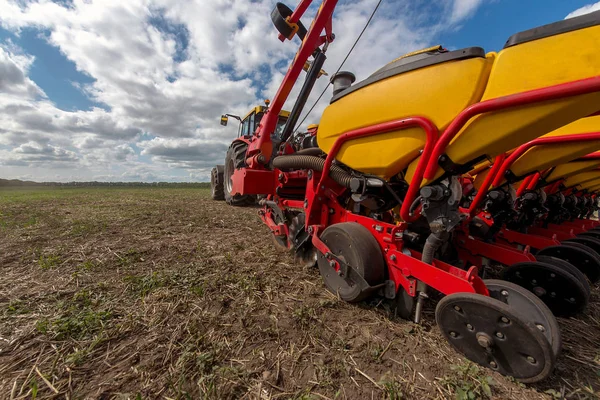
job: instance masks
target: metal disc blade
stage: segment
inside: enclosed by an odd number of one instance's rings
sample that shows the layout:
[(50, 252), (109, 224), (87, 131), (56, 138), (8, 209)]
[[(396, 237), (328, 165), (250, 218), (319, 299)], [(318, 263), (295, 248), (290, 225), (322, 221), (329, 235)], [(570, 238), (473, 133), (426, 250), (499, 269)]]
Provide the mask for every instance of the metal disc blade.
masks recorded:
[(456, 293), (444, 297), (438, 304), (436, 310), (436, 321), (442, 333), (453, 347), (472, 361), (492, 369), (504, 375), (508, 375), (527, 383), (543, 380), (551, 373), (554, 365), (554, 354), (550, 344), (544, 335), (533, 323), (512, 307), (498, 300), (483, 295), (468, 293)]

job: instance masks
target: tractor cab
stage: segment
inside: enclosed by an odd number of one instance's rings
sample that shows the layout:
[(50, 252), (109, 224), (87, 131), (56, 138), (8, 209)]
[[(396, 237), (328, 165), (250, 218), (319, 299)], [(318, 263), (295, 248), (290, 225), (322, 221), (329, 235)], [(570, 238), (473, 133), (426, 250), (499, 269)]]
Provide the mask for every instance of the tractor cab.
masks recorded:
[[(221, 125), (227, 126), (229, 116), (240, 121), (238, 132), (238, 137), (249, 137), (253, 136), (265, 113), (268, 108), (269, 102), (267, 99), (265, 102), (266, 106), (255, 106), (243, 119), (238, 116), (230, 114), (225, 114), (221, 116)], [(278, 121), (275, 130), (272, 135), (272, 139), (280, 138), (290, 113), (289, 111), (282, 110), (279, 115)]]

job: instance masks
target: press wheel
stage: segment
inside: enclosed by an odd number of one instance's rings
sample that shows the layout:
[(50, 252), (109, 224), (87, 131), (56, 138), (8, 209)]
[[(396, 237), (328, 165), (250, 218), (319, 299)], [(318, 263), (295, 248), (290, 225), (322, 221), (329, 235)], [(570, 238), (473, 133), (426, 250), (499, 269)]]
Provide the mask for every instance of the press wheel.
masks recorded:
[(596, 252), (600, 257), (600, 239), (596, 237), (592, 236), (587, 236), (584, 234), (580, 234), (576, 237), (562, 241), (563, 244), (569, 244), (576, 243), (584, 245)]
[(595, 230), (590, 230), (580, 233), (576, 235), (577, 237), (584, 236), (596, 238), (596, 239), (600, 239), (600, 230), (593, 229)]
[(588, 298), (589, 298), (591, 290), (587, 279), (585, 275), (579, 270), (569, 262), (555, 257), (545, 256), (540, 256), (536, 256), (537, 261), (554, 265), (565, 270), (575, 277), (582, 283), (585, 290)]
[(492, 298), (501, 301), (516, 310), (518, 310), (542, 332), (551, 345), (555, 359), (558, 355), (562, 346), (559, 324), (549, 308), (536, 296), (528, 290), (516, 284), (504, 280), (488, 279), (483, 281)]
[[(332, 254), (354, 269), (371, 287), (384, 281), (385, 267), (381, 250), (377, 241), (367, 228), (357, 223), (347, 222), (332, 225), (326, 228), (320, 238), (328, 247)], [(363, 290), (358, 283), (348, 277), (339, 276), (323, 253), (318, 253), (318, 264), (320, 273), (328, 289), (346, 302), (357, 302), (365, 299), (370, 293)]]
[(540, 330), (525, 316), (511, 306), (493, 298), (473, 293), (454, 293), (443, 298), (436, 307), (436, 321), (443, 335), (454, 348), (470, 360), (505, 375), (509, 375), (525, 383), (537, 382), (546, 378), (552, 372), (555, 357), (551, 344)]
[(536, 256), (544, 255), (562, 259), (570, 263), (586, 275), (590, 280), (593, 283), (597, 282), (600, 277), (600, 260), (596, 254), (588, 248), (584, 248), (582, 244), (572, 243), (570, 244), (564, 244), (547, 247), (537, 252)]
[(548, 307), (554, 315), (566, 317), (574, 315), (581, 312), (586, 308), (588, 301), (588, 297), (586, 289), (580, 280), (566, 270), (558, 266), (537, 261), (539, 262), (525, 262), (514, 264), (508, 267), (502, 271), (502, 279), (512, 282), (529, 290), (543, 301)]

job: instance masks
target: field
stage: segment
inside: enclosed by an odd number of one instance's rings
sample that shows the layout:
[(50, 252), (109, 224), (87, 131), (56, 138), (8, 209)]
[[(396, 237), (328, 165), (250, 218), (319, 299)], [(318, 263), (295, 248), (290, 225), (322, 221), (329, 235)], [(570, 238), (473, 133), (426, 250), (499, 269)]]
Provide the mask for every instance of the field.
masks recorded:
[(421, 326), (394, 317), (386, 303), (380, 299), (357, 305), (346, 304), (325, 290), (317, 270), (294, 265), (291, 255), (274, 250), (267, 228), (261, 224), (255, 208), (235, 208), (211, 200), (205, 189), (85, 189), (0, 190), (0, 398), (208, 399), (424, 399), (428, 398), (573, 399), (597, 398), (600, 388), (600, 290), (594, 287), (588, 313), (576, 319), (560, 320), (564, 349), (550, 380), (529, 387), (467, 362), (447, 345), (434, 323), (434, 304), (428, 304)]

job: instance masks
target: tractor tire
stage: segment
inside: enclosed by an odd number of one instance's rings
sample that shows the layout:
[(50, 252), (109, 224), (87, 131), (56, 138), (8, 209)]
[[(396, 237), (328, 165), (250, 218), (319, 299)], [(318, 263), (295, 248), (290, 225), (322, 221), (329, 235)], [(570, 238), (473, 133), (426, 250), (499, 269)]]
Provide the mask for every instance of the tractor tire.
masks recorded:
[(218, 165), (212, 169), (211, 174), (211, 198), (214, 200), (218, 200), (220, 201), (225, 200), (224, 175), (224, 165)]
[(256, 202), (256, 196), (252, 195), (231, 195), (232, 185), (231, 179), (235, 170), (241, 168), (246, 167), (246, 153), (248, 145), (244, 142), (240, 141), (236, 141), (231, 144), (226, 154), (224, 169), (224, 177), (225, 187), (224, 193), (225, 201), (230, 205), (244, 207), (254, 205)]

